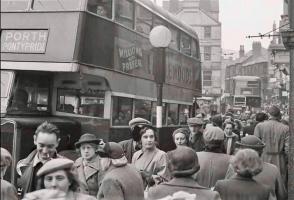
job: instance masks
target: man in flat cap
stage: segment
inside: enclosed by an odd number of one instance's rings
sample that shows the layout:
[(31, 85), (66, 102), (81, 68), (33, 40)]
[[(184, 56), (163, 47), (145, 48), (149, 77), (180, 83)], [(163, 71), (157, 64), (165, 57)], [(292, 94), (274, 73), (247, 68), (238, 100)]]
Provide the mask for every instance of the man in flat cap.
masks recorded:
[(36, 149), (29, 154), (25, 159), (20, 160), (17, 164), (17, 173), (21, 176), (18, 182), (18, 187), (22, 190), (22, 194), (28, 193), (36, 190), (37, 182), (36, 172), (48, 161), (54, 158), (61, 157), (61, 156), (57, 154), (57, 148), (59, 144), (60, 140), (60, 131), (57, 126), (46, 121), (38, 126), (36, 130), (33, 138)]
[[(173, 177), (170, 181), (162, 183), (156, 186), (149, 189), (147, 199), (150, 200), (155, 200), (160, 199), (173, 194), (180, 191), (185, 192), (191, 194), (190, 196), (195, 195), (197, 200), (220, 200), (220, 197), (218, 193), (219, 192), (211, 191), (210, 188), (204, 187), (192, 178), (193, 174), (197, 173), (201, 167), (196, 153), (195, 151), (188, 147), (181, 146), (176, 149), (172, 151), (168, 152), (169, 163), (169, 167)], [(181, 195), (179, 199), (184, 199)]]
[(205, 150), (204, 149), (203, 131), (203, 125), (204, 123), (202, 118), (194, 117), (193, 118), (189, 118), (187, 121), (188, 126), (190, 131), (189, 146), (197, 152)]
[(271, 163), (277, 166), (280, 171), (285, 184), (287, 179), (287, 160), (289, 148), (289, 127), (280, 122), (279, 120), (281, 116), (280, 109), (276, 106), (272, 105), (269, 109), (269, 116), (270, 114), (269, 120), (257, 124), (254, 131), (254, 135), (261, 139), (264, 144), (265, 142), (265, 147), (261, 157), (263, 161)]
[(214, 187), (217, 180), (224, 179), (229, 165), (230, 155), (224, 154), (224, 131), (218, 127), (211, 126), (206, 128), (203, 134), (205, 145), (205, 150), (201, 152), (197, 152), (199, 163), (201, 167), (198, 173), (194, 176), (200, 185), (207, 187), (212, 188)]
[[(282, 179), (279, 169), (274, 165), (267, 162), (263, 162), (263, 170), (258, 174), (253, 177), (254, 180), (259, 183), (266, 185), (270, 187), (273, 195), (277, 200), (285, 200), (287, 199), (287, 195), (285, 186)], [(265, 145), (259, 138), (253, 135), (248, 135), (244, 137), (243, 137), (240, 142), (236, 142), (236, 149), (243, 149), (248, 148), (257, 151), (258, 155), (261, 156)], [(230, 165), (227, 172), (226, 177), (227, 180), (235, 175), (235, 173), (232, 165)]]
[(123, 149), (126, 157), (129, 163), (133, 162), (132, 161), (133, 154), (137, 151), (141, 149), (140, 138), (140, 137), (139, 133), (141, 129), (147, 126), (151, 126), (151, 122), (143, 118), (138, 118), (135, 118), (129, 121), (129, 124), (131, 136), (133, 138), (119, 142)]
[(98, 152), (101, 158), (101, 164), (102, 170), (106, 173), (103, 179), (97, 196), (98, 200), (110, 199), (113, 200), (144, 200), (144, 190), (143, 181), (138, 171), (130, 164), (128, 162), (124, 154), (124, 152), (120, 144), (113, 142), (109, 142), (104, 145), (103, 151)]

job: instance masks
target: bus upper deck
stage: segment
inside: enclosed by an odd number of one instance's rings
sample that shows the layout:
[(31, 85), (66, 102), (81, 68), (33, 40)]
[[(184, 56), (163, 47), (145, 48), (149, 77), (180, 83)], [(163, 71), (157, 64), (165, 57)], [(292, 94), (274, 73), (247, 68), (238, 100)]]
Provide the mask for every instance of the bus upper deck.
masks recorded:
[[(172, 41), (166, 51), (165, 82), (163, 88), (163, 130), (169, 131), (160, 138), (160, 147), (166, 150), (171, 148), (171, 130), (186, 123), (186, 119), (191, 115), (193, 97), (201, 96), (201, 67), (198, 36), (189, 26), (183, 24), (167, 12), (147, 0), (23, 0), (1, 0), (1, 119), (27, 118), (32, 120), (37, 117), (60, 117), (78, 121), (82, 133), (87, 132), (93, 133), (107, 141), (111, 140), (118, 141), (130, 137), (128, 129), (128, 121), (135, 117), (142, 117), (152, 121), (155, 126), (156, 119), (156, 82), (154, 78), (156, 55), (148, 39), (150, 30), (157, 25), (166, 25), (172, 32)], [(19, 94), (24, 94), (25, 103), (24, 107), (14, 109), (14, 105)], [(101, 12), (102, 6), (105, 11)]]

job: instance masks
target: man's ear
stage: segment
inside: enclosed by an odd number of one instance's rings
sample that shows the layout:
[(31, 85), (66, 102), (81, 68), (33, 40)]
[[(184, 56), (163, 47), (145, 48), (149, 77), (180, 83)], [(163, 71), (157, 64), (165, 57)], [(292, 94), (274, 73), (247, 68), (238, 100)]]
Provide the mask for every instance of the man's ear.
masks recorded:
[(57, 141), (57, 146), (58, 148), (61, 138), (58, 138)]
[(37, 141), (37, 137), (34, 133), (33, 140), (34, 138), (34, 144), (37, 145), (36, 139)]

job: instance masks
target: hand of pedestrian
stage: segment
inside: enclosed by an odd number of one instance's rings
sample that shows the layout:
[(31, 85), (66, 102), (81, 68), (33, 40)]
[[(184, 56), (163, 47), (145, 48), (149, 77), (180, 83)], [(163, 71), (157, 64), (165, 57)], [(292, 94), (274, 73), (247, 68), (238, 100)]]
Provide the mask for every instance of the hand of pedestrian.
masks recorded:
[(152, 174), (144, 170), (141, 170), (140, 173), (142, 177), (143, 181), (144, 181), (146, 182), (148, 186), (152, 186), (156, 183), (155, 182), (153, 179)]
[(23, 200), (62, 200), (66, 199), (66, 193), (63, 192), (63, 191), (47, 189), (41, 189), (43, 190), (39, 190), (29, 193), (28, 193), (24, 196)]

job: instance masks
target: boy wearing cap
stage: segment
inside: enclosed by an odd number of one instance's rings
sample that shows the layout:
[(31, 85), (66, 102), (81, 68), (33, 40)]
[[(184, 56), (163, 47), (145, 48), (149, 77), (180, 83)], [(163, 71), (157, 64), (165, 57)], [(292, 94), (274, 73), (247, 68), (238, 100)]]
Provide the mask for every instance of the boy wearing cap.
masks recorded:
[(195, 117), (193, 118), (189, 118), (187, 121), (188, 126), (190, 131), (189, 146), (197, 152), (203, 151), (204, 150), (204, 146), (203, 133), (202, 134), (204, 121), (200, 118)]
[(15, 188), (12, 184), (5, 180), (3, 178), (7, 169), (10, 165), (12, 161), (12, 159), (11, 155), (6, 149), (2, 148), (1, 149), (1, 185), (0, 183), (1, 189), (1, 200), (17, 200), (17, 193)]
[(75, 143), (76, 148), (77, 148), (81, 155), (81, 157), (76, 160), (74, 164), (74, 168), (78, 178), (80, 181), (80, 192), (82, 193), (91, 195), (96, 197), (99, 189), (99, 185), (102, 179), (102, 175), (100, 163), (100, 159), (97, 153), (99, 146), (102, 142), (101, 139), (97, 139), (95, 135), (88, 133), (86, 133), (81, 136), (78, 142)]
[(122, 147), (117, 143), (113, 142), (109, 142), (104, 145), (103, 152), (98, 152), (101, 157), (101, 163), (103, 171), (105, 171), (105, 175), (102, 181), (98, 194), (98, 200), (140, 200), (144, 200), (144, 188), (142, 179), (139, 173), (132, 165), (128, 164), (127, 160), (124, 154)]
[(29, 154), (26, 158), (19, 161), (16, 168), (17, 172), (21, 177), (18, 181), (18, 185), (22, 191), (22, 194), (33, 191), (37, 190), (37, 181), (36, 174), (39, 169), (48, 161), (54, 158), (61, 157), (57, 153), (57, 148), (59, 144), (60, 140), (60, 131), (57, 126), (51, 123), (45, 122), (38, 126), (35, 132), (34, 139), (34, 144), (36, 145), (36, 149)]
[(132, 138), (130, 139), (119, 142), (123, 149), (126, 157), (128, 161), (128, 163), (130, 163), (132, 162), (132, 158), (134, 153), (142, 148), (140, 142), (140, 136), (139, 134), (140, 130), (146, 126), (151, 126), (151, 122), (143, 118), (138, 118), (140, 117), (136, 118), (135, 118), (129, 121), (129, 125)]

